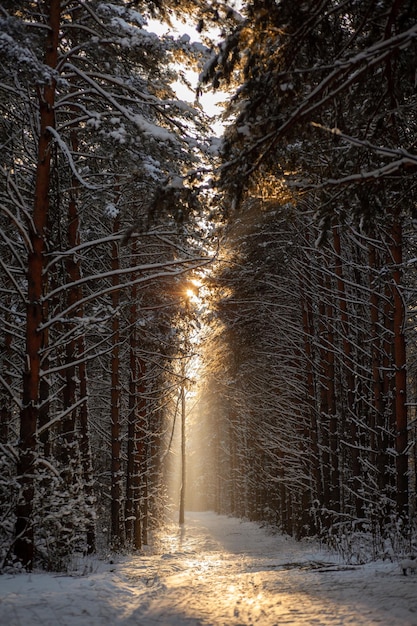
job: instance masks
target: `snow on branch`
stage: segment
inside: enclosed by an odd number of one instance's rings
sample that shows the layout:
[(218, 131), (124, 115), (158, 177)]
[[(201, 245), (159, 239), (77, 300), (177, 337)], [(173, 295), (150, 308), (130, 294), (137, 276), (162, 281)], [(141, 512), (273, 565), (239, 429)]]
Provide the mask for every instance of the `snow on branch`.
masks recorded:
[[(89, 240), (66, 250), (55, 251), (45, 254), (53, 258), (47, 265), (44, 272), (48, 273), (54, 265), (61, 261), (65, 257), (76, 255), (92, 247), (96, 247), (102, 244), (120, 241), (123, 241), (126, 237), (125, 233), (113, 234), (95, 239)], [(151, 230), (147, 232), (135, 232), (129, 233), (129, 238), (146, 238), (155, 237), (161, 240), (175, 248), (179, 249), (177, 245), (172, 241), (168, 240), (168, 236), (176, 236), (178, 235), (177, 231), (171, 230), (164, 230), (160, 232), (156, 230)]]
[[(134, 124), (146, 136), (150, 136), (159, 141), (169, 141), (175, 144), (178, 143), (178, 139), (174, 134), (167, 130), (148, 121), (141, 115), (132, 113), (124, 106), (119, 103), (117, 99), (95, 81), (92, 76), (84, 72), (79, 68), (71, 64), (67, 64), (67, 67), (73, 71), (88, 83), (98, 93), (127, 119)], [(164, 112), (158, 111), (162, 114)]]
[(0, 259), (0, 264), (4, 271), (15, 288), (17, 293), (18, 293), (22, 302), (26, 303), (26, 298), (19, 284), (13, 274), (1, 258)]
[(38, 457), (35, 461), (36, 465), (42, 465), (51, 471), (56, 477), (60, 478), (60, 474), (58, 471), (46, 458), (42, 457)]
[[(112, 293), (115, 291), (125, 289), (131, 287), (132, 285), (145, 284), (154, 280), (166, 278), (172, 278), (202, 267), (212, 262), (213, 258), (208, 258), (192, 259), (173, 262), (178, 265), (180, 263), (191, 263), (189, 265), (175, 269), (158, 272), (150, 275), (139, 277), (122, 284), (112, 285), (103, 289), (99, 292), (94, 292), (75, 302), (69, 306), (63, 311), (48, 320), (38, 328), (40, 332), (52, 326), (57, 322), (62, 320), (68, 313), (99, 297)], [(71, 287), (85, 281), (77, 281), (77, 283), (72, 283), (56, 290), (54, 293), (66, 288)], [(120, 270), (120, 273), (134, 273), (138, 268), (128, 268), (124, 270)], [(97, 276), (90, 276), (85, 280), (96, 280)], [(105, 273), (110, 277), (114, 272)], [(160, 267), (168, 265), (167, 262)], [(156, 264), (152, 267), (155, 267), (160, 264)]]
[[(25, 243), (26, 248), (29, 252), (33, 251), (31, 242), (27, 232), (23, 225), (19, 220), (4, 204), (0, 203), (0, 211), (4, 213), (13, 223), (16, 227), (22, 238)], [(30, 222), (33, 226), (32, 220), (30, 216)], [(25, 218), (27, 215), (26, 210), (25, 212)]]
[(385, 156), (390, 156), (399, 157), (402, 159), (406, 159), (407, 162), (417, 165), (417, 155), (410, 153), (402, 148), (390, 148), (373, 144), (367, 140), (363, 140), (345, 134), (337, 128), (329, 128), (318, 123), (312, 122), (311, 125), (324, 131), (338, 136), (342, 139), (351, 144), (371, 150), (378, 154)]
[(331, 100), (360, 78), (362, 74), (367, 72), (371, 67), (380, 64), (392, 54), (395, 50), (404, 49), (413, 43), (417, 37), (417, 23), (408, 30), (395, 36), (377, 43), (365, 50), (343, 61), (336, 61), (334, 68), (308, 95), (286, 120), (275, 130), (261, 138), (251, 149), (270, 141), (247, 173), (249, 175), (256, 171), (268, 153), (273, 149), (280, 137), (298, 121), (312, 113)]
[[(111, 347), (104, 350), (88, 354), (84, 352), (82, 357), (71, 361), (71, 367), (75, 367), (81, 364), (83, 364), (96, 359), (107, 354), (111, 349)], [(64, 371), (68, 369), (68, 363), (64, 363), (62, 364), (47, 370), (41, 370), (41, 377), (47, 377), (53, 374), (58, 373)], [(103, 343), (107, 340), (104, 339), (99, 342)], [(85, 318), (80, 318), (81, 322)], [(92, 348), (88, 351), (91, 352)]]
[(83, 397), (59, 414), (37, 429), (35, 433), (37, 437), (41, 434), (47, 430), (53, 425), (63, 419), (66, 415), (70, 413), (81, 405), (87, 401), (88, 397)]
[(363, 171), (343, 177), (335, 179), (327, 179), (315, 184), (310, 184), (302, 182), (290, 182), (289, 186), (307, 189), (313, 189), (322, 188), (325, 186), (345, 185), (353, 183), (369, 182), (389, 175), (394, 175), (401, 171), (411, 171), (413, 174), (417, 169), (417, 155), (411, 153), (401, 148), (390, 148), (373, 144), (368, 141), (346, 135), (336, 128), (328, 128), (312, 121), (311, 125), (339, 137), (350, 144), (373, 151), (374, 153), (383, 156), (400, 157), (393, 161), (375, 169), (367, 171)]
[(6, 390), (13, 401), (18, 407), (20, 409), (22, 408), (22, 404), (20, 400), (15, 396), (13, 390), (0, 373), (0, 383)]
[(51, 126), (47, 126), (46, 129), (51, 134), (63, 153), (67, 158), (68, 162), (73, 173), (79, 182), (86, 188), (94, 191), (100, 189), (100, 187), (91, 184), (84, 180), (78, 171), (73, 160), (71, 153), (67, 145), (61, 138), (57, 131)]
[[(132, 267), (130, 266), (116, 270), (112, 270), (83, 277), (78, 280), (74, 281), (69, 284), (64, 284), (49, 292), (42, 301), (50, 300), (63, 291), (65, 291), (69, 288), (77, 287), (87, 283), (124, 275), (165, 268), (168, 269), (164, 276), (176, 275), (175, 267), (186, 264), (200, 262), (207, 263), (211, 261), (211, 258), (207, 259), (206, 257), (194, 258), (165, 261), (158, 263), (143, 264)], [(152, 279), (153, 274), (141, 277), (145, 281)], [(119, 288), (126, 285), (118, 285)], [(168, 270), (169, 266), (174, 269)]]

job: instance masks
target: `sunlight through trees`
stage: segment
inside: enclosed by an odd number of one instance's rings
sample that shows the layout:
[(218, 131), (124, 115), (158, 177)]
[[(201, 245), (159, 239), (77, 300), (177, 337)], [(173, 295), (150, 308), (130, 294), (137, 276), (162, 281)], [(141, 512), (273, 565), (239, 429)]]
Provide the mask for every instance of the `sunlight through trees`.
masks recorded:
[[(73, 555), (101, 550), (141, 550), (175, 511), (183, 525), (187, 506), (267, 522), (296, 537), (315, 536), (357, 561), (415, 550), (417, 369), (416, 364), (416, 69), (417, 5), (411, 0), (301, 2), (265, 0), (253, 3), (45, 0), (4, 0), (0, 9), (0, 471), (0, 566), (66, 570)], [(222, 101), (219, 118), (213, 121), (208, 99)]]

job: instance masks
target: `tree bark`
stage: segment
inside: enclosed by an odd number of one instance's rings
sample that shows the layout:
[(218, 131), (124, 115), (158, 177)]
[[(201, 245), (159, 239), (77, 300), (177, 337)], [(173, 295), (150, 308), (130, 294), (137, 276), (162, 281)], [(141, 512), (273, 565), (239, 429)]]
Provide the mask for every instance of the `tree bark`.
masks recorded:
[(343, 376), (340, 384), (345, 400), (345, 411), (342, 412), (343, 418), (343, 423), (341, 429), (343, 433), (347, 427), (350, 432), (350, 440), (349, 455), (351, 468), (352, 484), (352, 490), (354, 494), (354, 507), (357, 518), (363, 518), (363, 498), (359, 497), (361, 472), (357, 436), (356, 417), (354, 414), (354, 366), (352, 356), (351, 334), (349, 320), (346, 289), (343, 269), (341, 239), (339, 226), (333, 226), (333, 244), (335, 255), (335, 272), (337, 279), (337, 284), (338, 304), (340, 319), (340, 325), (342, 341), (342, 352)]
[(138, 359), (138, 381), (137, 390), (138, 410), (136, 430), (135, 461), (135, 512), (134, 543), (139, 548), (143, 543), (146, 545), (148, 541), (147, 535), (148, 523), (148, 506), (145, 500), (147, 496), (147, 476), (148, 472), (147, 449), (148, 428), (147, 417), (146, 384), (146, 362), (141, 358)]
[(182, 376), (180, 392), (181, 406), (181, 480), (180, 491), (179, 514), (179, 524), (183, 526), (185, 519), (185, 494), (186, 472), (186, 452), (185, 448), (186, 444), (185, 438), (186, 434), (185, 430), (186, 420), (185, 384), (185, 369), (183, 366), (182, 371)]
[[(39, 98), (40, 126), (40, 134), (38, 146), (38, 159), (36, 167), (35, 198), (31, 223), (29, 227), (31, 247), (28, 257), (27, 277), (28, 283), (26, 314), (26, 368), (23, 375), (23, 399), (20, 419), (19, 458), (17, 468), (17, 478), (21, 489), (16, 508), (15, 542), (14, 547), (15, 557), (28, 569), (32, 569), (34, 554), (33, 504), (35, 484), (36, 431), (39, 410), (40, 390), (40, 353), (44, 339), (43, 333), (40, 329), (43, 319), (42, 299), (46, 278), (44, 274), (46, 228), (49, 210), (49, 197), (51, 177), (51, 145), (52, 137), (47, 127), (55, 127), (54, 105), (56, 82), (51, 78), (42, 91)], [(45, 45), (45, 64), (53, 70), (57, 66), (60, 19), (60, 0), (51, 0), (47, 3), (48, 29)]]
[(398, 515), (404, 520), (408, 520), (408, 457), (407, 453), (408, 435), (407, 396), (407, 374), (405, 326), (406, 312), (401, 288), (402, 280), (402, 225), (398, 209), (394, 214), (391, 234), (392, 241), (390, 249), (393, 264), (392, 281), (393, 300), (394, 360), (395, 373), (394, 377), (395, 385), (395, 400), (394, 404), (396, 428), (395, 440), (396, 458), (396, 499)]
[[(0, 357), (1, 373), (6, 384), (10, 390), (12, 382), (10, 374), (11, 349), (12, 343), (12, 336), (9, 330), (9, 310), (11, 310), (10, 299), (7, 295), (5, 299), (5, 311), (3, 327), (3, 349)], [(12, 414), (12, 400), (11, 395), (8, 390), (1, 385), (0, 390), (0, 443), (7, 444), (9, 440), (9, 430)]]
[[(121, 451), (121, 429), (120, 416), (121, 394), (119, 370), (120, 366), (120, 327), (119, 316), (120, 292), (116, 287), (112, 294), (112, 306), (113, 310), (112, 323), (111, 379), (111, 544), (114, 549), (120, 548), (123, 542), (121, 519), (122, 497)], [(112, 245), (112, 254), (111, 267), (114, 272), (112, 282), (114, 287), (118, 286), (119, 282), (117, 271), (120, 267), (119, 246), (115, 240)], [(119, 233), (119, 215), (114, 220), (113, 234)]]
[(386, 469), (389, 464), (387, 453), (388, 444), (387, 439), (387, 429), (385, 424), (387, 400), (387, 390), (384, 391), (384, 382), (388, 377), (387, 372), (388, 366), (384, 356), (383, 343), (381, 337), (381, 324), (383, 317), (381, 298), (372, 275), (377, 275), (380, 269), (380, 262), (376, 246), (369, 242), (368, 251), (368, 259), (370, 278), (369, 288), (370, 292), (370, 325), (372, 372), (372, 397), (373, 405), (370, 417), (370, 437), (371, 461), (375, 468), (380, 494), (386, 493)]
[[(133, 284), (130, 294), (131, 303), (130, 306), (130, 318), (129, 322), (130, 326), (129, 339), (129, 386), (127, 460), (126, 471), (126, 494), (125, 517), (125, 527), (126, 539), (136, 550), (141, 548), (140, 516), (139, 505), (139, 470), (136, 453), (137, 441), (137, 425), (138, 417), (137, 413), (138, 399), (138, 393), (137, 386), (138, 382), (137, 361), (137, 332), (136, 328), (137, 316), (137, 285)], [(136, 240), (132, 240), (132, 267), (135, 267), (136, 245)], [(139, 523), (139, 530), (135, 533), (135, 528)]]
[(306, 366), (305, 370), (306, 381), (307, 403), (309, 407), (310, 418), (309, 431), (310, 446), (309, 461), (312, 486), (312, 503), (315, 499), (322, 503), (323, 493), (323, 488), (321, 476), (319, 438), (319, 426), (317, 416), (316, 389), (316, 373), (314, 365), (315, 358), (314, 349), (314, 324), (313, 305), (309, 289), (309, 283), (311, 282), (310, 269), (305, 267), (298, 274), (298, 280), (300, 292), (300, 299), (302, 310), (302, 322), (304, 341), (304, 350), (306, 358)]

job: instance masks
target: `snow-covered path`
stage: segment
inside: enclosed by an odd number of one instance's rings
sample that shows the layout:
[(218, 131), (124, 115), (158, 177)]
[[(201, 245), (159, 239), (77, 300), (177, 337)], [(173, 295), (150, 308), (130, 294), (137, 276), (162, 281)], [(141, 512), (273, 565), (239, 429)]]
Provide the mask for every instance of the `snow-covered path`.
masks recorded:
[(93, 572), (83, 576), (60, 576), (41, 573), (0, 577), (0, 624), (6, 626), (147, 626), (152, 625), (175, 626), (179, 625), (248, 626), (252, 624), (286, 626), (417, 626), (417, 576), (404, 577), (397, 564), (385, 562), (347, 569), (336, 559), (308, 544), (296, 542), (279, 535), (272, 535), (255, 524), (209, 513), (189, 513), (183, 530), (173, 527), (172, 534), (163, 539), (157, 551), (136, 557), (122, 559), (115, 564), (107, 563), (96, 564)]

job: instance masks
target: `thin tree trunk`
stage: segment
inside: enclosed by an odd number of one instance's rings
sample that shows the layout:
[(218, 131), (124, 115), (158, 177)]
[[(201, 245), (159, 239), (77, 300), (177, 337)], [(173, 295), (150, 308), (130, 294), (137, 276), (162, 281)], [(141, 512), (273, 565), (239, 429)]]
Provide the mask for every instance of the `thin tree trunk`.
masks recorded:
[[(327, 349), (323, 342), (326, 335), (325, 304), (323, 299), (324, 281), (320, 280), (321, 299), (319, 303), (318, 313), (319, 317), (318, 327), (319, 337), (321, 338), (320, 349), (319, 403), (320, 407), (320, 426), (321, 471), (322, 479), (323, 499), (322, 503), (326, 509), (330, 509), (331, 503), (331, 475), (330, 452), (329, 406), (329, 399), (327, 383)], [(325, 523), (330, 523), (328, 517)]]
[[(228, 429), (229, 456), (228, 473), (228, 478), (227, 482), (229, 491), (228, 498), (230, 501), (230, 512), (233, 516), (238, 514), (238, 502), (239, 498), (238, 493), (237, 479), (238, 471), (238, 432), (238, 421), (236, 408), (232, 405), (229, 410)], [(220, 430), (218, 439), (219, 453), (218, 455), (220, 459), (222, 455), (221, 444), (221, 432)], [(222, 512), (224, 504), (221, 498), (219, 504), (219, 512)]]
[[(137, 421), (137, 356), (136, 352), (137, 334), (136, 326), (137, 316), (137, 285), (133, 284), (130, 294), (131, 303), (130, 306), (130, 318), (129, 322), (130, 326), (129, 341), (129, 388), (127, 458), (126, 469), (126, 493), (125, 516), (125, 530), (127, 542), (139, 549), (142, 545), (136, 545), (135, 538), (135, 527), (136, 519), (139, 515), (137, 504), (138, 479), (139, 469), (137, 465), (136, 458)], [(135, 264), (136, 240), (132, 241), (132, 268)]]
[(396, 456), (396, 498), (398, 515), (404, 520), (408, 520), (408, 457), (407, 453), (408, 433), (407, 404), (407, 377), (406, 344), (404, 327), (406, 316), (406, 311), (401, 289), (402, 275), (402, 226), (399, 211), (395, 211), (392, 228), (392, 242), (390, 250), (394, 266), (392, 274), (393, 283), (392, 287), (393, 293), (394, 315), (393, 313), (395, 384), (395, 410), (396, 432), (395, 440)]
[[(3, 378), (7, 386), (11, 389), (12, 380), (10, 374), (11, 356), (12, 336), (8, 329), (10, 320), (9, 310), (11, 309), (10, 302), (10, 298), (6, 296), (4, 304), (6, 309), (3, 324), (3, 336), (4, 336), (2, 353), (0, 356), (0, 362), (1, 366), (0, 371)], [(9, 440), (9, 432), (12, 413), (12, 397), (8, 390), (1, 385), (0, 388), (0, 443), (7, 444)]]
[[(122, 527), (121, 520), (122, 498), (121, 453), (121, 427), (120, 418), (121, 392), (119, 375), (120, 365), (120, 351), (119, 347), (120, 337), (120, 326), (118, 312), (120, 300), (120, 291), (116, 288), (112, 293), (112, 305), (113, 309), (112, 326), (111, 376), (111, 544), (116, 550), (122, 546)], [(113, 242), (112, 247), (112, 256), (111, 267), (114, 272), (112, 280), (113, 286), (117, 287), (120, 282), (116, 271), (120, 268), (119, 249), (118, 242)], [(119, 229), (119, 215), (114, 220), (113, 233), (117, 233)]]
[[(63, 390), (63, 405), (67, 412), (61, 423), (61, 437), (60, 458), (62, 466), (61, 473), (70, 494), (75, 483), (75, 478), (74, 474), (78, 463), (78, 446), (76, 442), (76, 393), (77, 389), (76, 380), (76, 369), (75, 364), (77, 347), (76, 327), (73, 322), (67, 327), (73, 334), (65, 344), (65, 384)], [(66, 307), (70, 307), (79, 301), (79, 295), (77, 287), (72, 286), (79, 277), (79, 273), (76, 261), (73, 255), (66, 255), (65, 266), (68, 283)], [(68, 205), (68, 248), (70, 249), (76, 246), (78, 242), (78, 218), (75, 198), (73, 194)]]
[(148, 513), (147, 506), (145, 502), (147, 473), (148, 469), (147, 464), (147, 447), (146, 443), (147, 435), (147, 423), (146, 382), (146, 365), (143, 359), (138, 359), (138, 375), (137, 396), (138, 406), (136, 430), (135, 459), (134, 507), (135, 515), (134, 538), (134, 545), (139, 549), (143, 543), (147, 544)]
[(380, 267), (376, 247), (370, 242), (368, 255), (370, 276), (370, 301), (371, 345), (373, 400), (373, 409), (371, 413), (370, 432), (371, 463), (375, 466), (379, 489), (381, 494), (386, 491), (386, 477), (388, 461), (387, 453), (386, 416), (387, 390), (384, 391), (384, 380), (387, 380), (387, 364), (382, 345), (381, 334), (381, 323), (383, 315), (381, 309), (381, 298), (371, 274), (377, 275)]
[[(77, 414), (79, 426), (78, 446), (82, 469), (84, 497), (86, 506), (86, 551), (88, 555), (94, 553), (96, 548), (96, 532), (94, 507), (95, 503), (93, 468), (89, 429), (88, 388), (87, 363), (82, 359), (85, 353), (85, 334), (81, 333), (71, 343), (71, 355), (67, 351), (67, 358), (71, 369), (70, 356), (78, 358), (79, 362), (78, 367), (79, 397), (82, 401)], [(80, 244), (80, 218), (77, 200), (80, 183), (76, 176), (72, 176), (72, 189), (68, 211), (68, 248), (71, 249)], [(79, 257), (71, 256), (67, 258), (67, 272), (69, 280), (75, 284), (82, 278), (82, 272), (81, 261)], [(83, 295), (83, 287), (69, 285), (68, 305), (82, 301)], [(73, 129), (70, 134), (72, 151), (74, 155), (79, 151), (79, 144), (77, 131)], [(84, 307), (80, 304), (74, 314), (81, 319), (84, 314)], [(72, 19), (76, 22), (76, 15), (81, 12), (81, 6), (72, 13)], [(70, 106), (73, 116), (77, 117), (77, 110), (75, 106)], [(78, 44), (76, 36), (73, 45)], [(67, 380), (71, 376), (67, 370)], [(75, 400), (75, 389), (73, 401)]]
[[(340, 481), (339, 458), (339, 432), (336, 402), (335, 379), (335, 348), (334, 325), (334, 305), (329, 301), (326, 306), (326, 322), (327, 328), (326, 341), (327, 345), (326, 354), (326, 363), (325, 367), (327, 383), (329, 434), (331, 477), (330, 494), (331, 508), (335, 511), (340, 512)], [(325, 286), (328, 299), (333, 292), (330, 278), (328, 274), (325, 279)]]
[(383, 405), (384, 413), (381, 417), (380, 434), (380, 448), (384, 452), (380, 454), (379, 463), (380, 472), (379, 481), (384, 498), (384, 504), (380, 514), (380, 520), (386, 519), (394, 512), (396, 496), (396, 477), (395, 460), (393, 461), (392, 451), (395, 447), (396, 418), (395, 413), (395, 394), (394, 367), (393, 363), (394, 357), (394, 334), (393, 321), (394, 313), (393, 309), (394, 303), (392, 287), (387, 277), (385, 284), (384, 293), (385, 301), (383, 309), (382, 336), (382, 377)]
[[(74, 337), (67, 343), (66, 352), (67, 367), (66, 372), (66, 386), (64, 390), (65, 405), (69, 407), (76, 403), (76, 378), (79, 382), (79, 398), (83, 401), (79, 409), (71, 412), (73, 422), (72, 427), (75, 433), (77, 419), (79, 424), (79, 431), (77, 451), (77, 459), (81, 461), (83, 481), (83, 488), (86, 507), (86, 534), (87, 554), (95, 552), (95, 527), (93, 507), (95, 500), (93, 485), (93, 475), (88, 418), (88, 388), (86, 363), (82, 360), (85, 350), (85, 342), (84, 337), (81, 333), (78, 337)], [(74, 248), (80, 243), (79, 230), (79, 217), (76, 199), (76, 191), (78, 187), (78, 181), (73, 177), (73, 194), (69, 202), (68, 219), (68, 249)], [(69, 286), (67, 306), (82, 301), (82, 287), (72, 285), (78, 282), (82, 276), (80, 260), (71, 256), (67, 258), (67, 274), (70, 282)], [(72, 132), (72, 147), (75, 152), (79, 148), (75, 132)], [(82, 306), (76, 310), (76, 316), (82, 318), (84, 311)], [(74, 362), (79, 359), (78, 370), (78, 378)]]
[(341, 334), (342, 340), (342, 350), (343, 378), (341, 385), (345, 399), (345, 411), (348, 418), (344, 417), (344, 423), (341, 430), (344, 432), (346, 424), (350, 424), (351, 444), (349, 454), (351, 461), (352, 490), (354, 494), (354, 505), (357, 518), (363, 518), (363, 499), (359, 496), (361, 471), (360, 465), (357, 435), (356, 419), (353, 413), (354, 397), (354, 379), (352, 353), (352, 347), (350, 338), (351, 332), (349, 322), (349, 316), (347, 304), (347, 296), (342, 261), (341, 239), (339, 226), (333, 226), (333, 243), (335, 254), (335, 273), (337, 277), (337, 287)]
[(302, 320), (304, 340), (304, 349), (306, 357), (306, 379), (307, 401), (309, 407), (310, 417), (309, 437), (310, 441), (310, 474), (313, 487), (312, 492), (312, 500), (316, 499), (321, 503), (323, 496), (323, 487), (321, 478), (320, 463), (320, 457), (316, 400), (316, 390), (314, 365), (314, 355), (313, 351), (314, 331), (313, 310), (311, 298), (308, 294), (308, 287), (305, 281), (309, 282), (311, 278), (308, 268), (302, 274), (299, 272), (299, 281), (301, 297), (302, 313)]
[[(85, 362), (81, 361), (79, 365), (78, 372), (80, 383), (80, 397), (83, 401), (80, 407), (79, 416), (80, 431), (79, 436), (79, 446), (83, 475), (85, 500), (87, 507), (86, 532), (87, 554), (91, 554), (95, 552), (96, 548), (96, 530), (94, 506), (96, 501), (94, 490), (93, 468), (89, 429), (88, 394), (88, 386), (87, 367)], [(84, 337), (81, 336), (78, 341), (79, 346), (78, 350), (79, 358), (82, 359), (85, 351), (85, 346)]]
[(186, 460), (185, 447), (186, 443), (185, 439), (186, 435), (185, 431), (186, 417), (185, 388), (185, 376), (184, 365), (183, 368), (180, 392), (181, 402), (181, 479), (180, 492), (179, 515), (179, 524), (183, 526), (185, 519), (185, 493), (186, 471)]
[(149, 444), (148, 437), (147, 435), (144, 444), (144, 451), (140, 474), (141, 480), (141, 531), (142, 543), (148, 546), (149, 511), (149, 461), (148, 463), (149, 455)]

